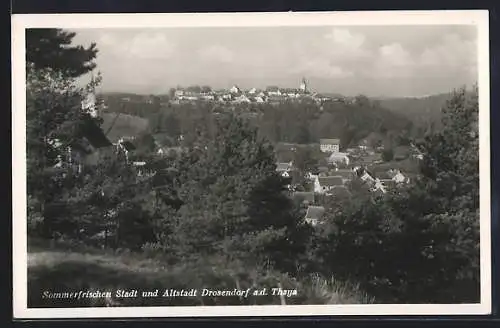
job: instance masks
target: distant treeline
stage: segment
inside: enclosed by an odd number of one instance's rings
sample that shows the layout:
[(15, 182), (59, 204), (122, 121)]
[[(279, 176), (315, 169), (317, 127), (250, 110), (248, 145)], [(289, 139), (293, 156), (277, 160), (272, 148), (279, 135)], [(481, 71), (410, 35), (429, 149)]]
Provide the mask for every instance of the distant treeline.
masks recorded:
[(378, 145), (399, 144), (404, 139), (421, 137), (425, 133), (425, 129), (415, 126), (411, 120), (404, 116), (384, 108), (376, 101), (371, 101), (365, 97), (359, 97), (359, 101), (353, 104), (349, 104), (337, 102), (329, 102), (319, 105), (311, 101), (287, 102), (276, 105), (266, 104), (246, 104), (234, 105), (204, 102), (173, 105), (159, 97), (147, 97), (137, 98), (108, 95), (103, 96), (108, 112), (118, 112), (137, 116), (148, 119), (150, 132), (154, 134), (166, 134), (175, 139), (181, 134), (188, 135), (193, 131), (201, 130), (212, 131), (214, 118), (219, 113), (230, 111), (235, 112), (247, 117), (258, 129), (260, 135), (273, 142), (312, 143), (318, 142), (320, 138), (339, 138), (341, 142), (341, 148), (345, 148), (355, 145), (365, 139), (374, 146)]

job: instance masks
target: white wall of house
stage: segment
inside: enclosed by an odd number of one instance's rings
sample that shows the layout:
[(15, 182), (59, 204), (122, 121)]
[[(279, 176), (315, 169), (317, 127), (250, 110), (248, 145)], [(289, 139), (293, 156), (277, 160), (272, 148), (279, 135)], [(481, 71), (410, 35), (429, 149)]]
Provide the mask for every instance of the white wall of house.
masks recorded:
[(339, 152), (339, 145), (337, 144), (321, 144), (320, 146), (320, 150), (323, 152)]
[(402, 183), (406, 181), (406, 177), (400, 172), (398, 172), (393, 178), (392, 180), (398, 183)]
[(319, 176), (315, 175), (314, 178), (314, 192), (317, 193), (324, 193), (324, 191), (319, 181)]

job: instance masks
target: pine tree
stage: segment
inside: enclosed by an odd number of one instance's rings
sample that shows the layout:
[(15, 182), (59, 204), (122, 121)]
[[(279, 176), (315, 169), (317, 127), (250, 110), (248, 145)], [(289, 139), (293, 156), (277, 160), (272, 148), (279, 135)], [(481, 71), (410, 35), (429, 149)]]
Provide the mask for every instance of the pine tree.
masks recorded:
[(93, 70), (96, 65), (93, 61), (97, 54), (96, 44), (92, 43), (88, 48), (78, 45), (71, 45), (76, 34), (73, 32), (68, 32), (61, 29), (36, 29), (26, 29), (26, 62), (33, 64), (35, 69), (42, 69), (49, 68), (71, 78), (75, 78)]
[(175, 234), (177, 238), (176, 244), (186, 254), (228, 254), (228, 262), (237, 259), (244, 259), (258, 263), (267, 262), (277, 262), (283, 255), (298, 247), (295, 243), (300, 239), (295, 234), (298, 222), (291, 213), (291, 201), (283, 194), (285, 182), (276, 172), (272, 146), (257, 137), (257, 132), (241, 119), (229, 114), (219, 121), (214, 139), (203, 139), (197, 143), (200, 145), (181, 158), (181, 172), (179, 195), (184, 205), (180, 208)]

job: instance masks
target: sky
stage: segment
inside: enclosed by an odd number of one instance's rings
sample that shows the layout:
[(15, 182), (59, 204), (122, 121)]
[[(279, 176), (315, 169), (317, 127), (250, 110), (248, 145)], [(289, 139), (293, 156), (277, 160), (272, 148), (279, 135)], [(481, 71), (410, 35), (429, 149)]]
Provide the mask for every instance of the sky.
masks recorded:
[(97, 70), (101, 72), (103, 79), (100, 89), (104, 92), (128, 92), (150, 94), (166, 93), (174, 86), (209, 85), (214, 88), (230, 88), (233, 84), (245, 89), (277, 85), (281, 87), (298, 87), (301, 79), (305, 77), (311, 90), (324, 93), (335, 93), (351, 96), (362, 94), (374, 97), (398, 97), (421, 96), (448, 92), (463, 85), (471, 85), (478, 80), (477, 55), (477, 29), (473, 26), (460, 25), (450, 26), (398, 26), (305, 26), (241, 27), (213, 27), (130, 29), (86, 29), (76, 30), (75, 44), (87, 45), (95, 41), (99, 50), (96, 60)]

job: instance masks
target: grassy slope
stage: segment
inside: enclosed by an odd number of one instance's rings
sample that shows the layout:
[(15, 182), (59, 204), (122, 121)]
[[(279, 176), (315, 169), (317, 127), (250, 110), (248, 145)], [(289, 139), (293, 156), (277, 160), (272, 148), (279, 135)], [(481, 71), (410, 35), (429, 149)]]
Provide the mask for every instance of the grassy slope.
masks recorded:
[[(117, 118), (113, 125), (113, 122), (118, 114), (114, 113), (103, 113), (102, 116), (103, 121), (102, 128), (105, 133), (109, 131), (108, 138), (113, 141), (117, 141), (120, 137), (125, 136), (136, 136), (142, 132), (147, 130), (149, 125), (148, 120), (140, 117), (126, 114), (120, 114)], [(111, 130), (108, 129), (112, 126)]]
[[(30, 307), (139, 306), (178, 305), (241, 305), (264, 304), (280, 304), (280, 298), (271, 294), (267, 296), (250, 296), (247, 300), (236, 297), (225, 297), (216, 299), (207, 297), (180, 297), (174, 298), (160, 297), (166, 288), (183, 289), (197, 288), (200, 292), (204, 288), (227, 290), (252, 288), (252, 290), (265, 287), (269, 290), (279, 284), (286, 289), (297, 289), (298, 296), (286, 298), (287, 304), (341, 304), (372, 303), (371, 299), (355, 288), (330, 280), (313, 277), (300, 282), (286, 276), (274, 273), (256, 274), (250, 270), (243, 268), (228, 270), (225, 266), (206, 263), (184, 263), (173, 266), (167, 266), (158, 261), (146, 258), (143, 254), (125, 254), (119, 255), (94, 249), (73, 248), (63, 245), (50, 246), (41, 244), (30, 245), (28, 257), (28, 302)], [(67, 292), (83, 290), (115, 291), (119, 289), (138, 289), (139, 298), (123, 299), (99, 299), (90, 301), (43, 299), (41, 295), (43, 291), (60, 292)], [(141, 291), (159, 289), (159, 298), (141, 298)]]

